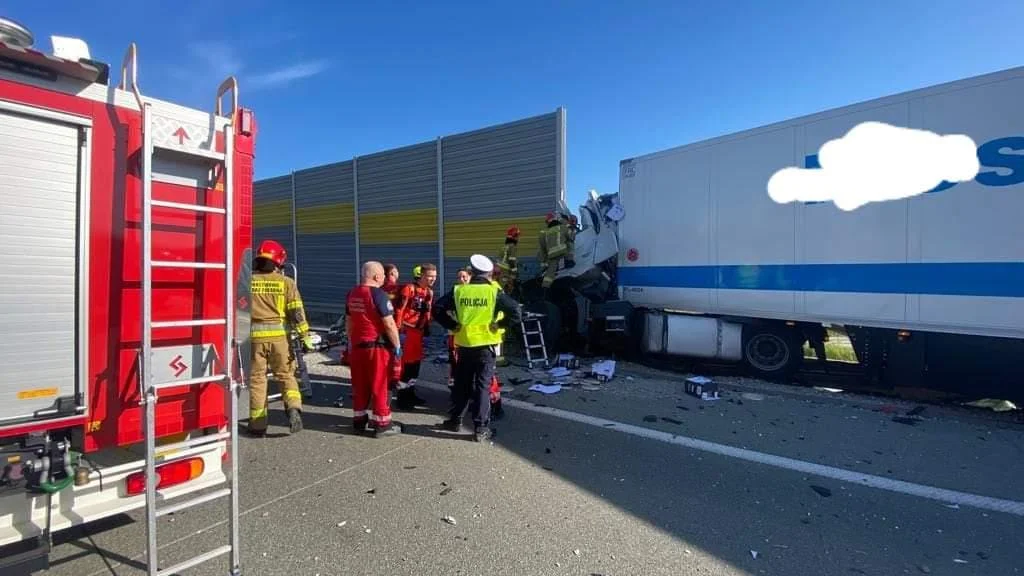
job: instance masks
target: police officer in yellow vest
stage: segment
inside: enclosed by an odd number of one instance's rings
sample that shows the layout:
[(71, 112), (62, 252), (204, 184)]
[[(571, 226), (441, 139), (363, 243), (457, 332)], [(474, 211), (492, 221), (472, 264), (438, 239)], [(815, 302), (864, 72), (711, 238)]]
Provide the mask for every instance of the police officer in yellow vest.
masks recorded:
[(566, 224), (554, 212), (546, 215), (546, 226), (539, 236), (539, 248), (538, 259), (543, 270), (542, 288), (546, 291), (553, 283), (557, 274), (559, 261), (564, 259), (566, 268), (571, 268), (575, 266), (574, 257), (574, 238), (570, 233)]
[[(435, 303), (432, 316), (446, 328), (453, 331), (458, 352), (449, 417), (442, 425), (450, 431), (460, 432), (462, 420), (468, 406), (473, 414), (475, 438), (479, 443), (490, 438), (490, 384), (495, 369), (496, 349), (502, 341), (501, 329), (521, 321), (520, 305), (492, 282), (493, 262), (485, 256), (477, 254), (469, 258), (473, 276), (468, 283), (456, 286)], [(499, 313), (504, 313), (500, 320)]]

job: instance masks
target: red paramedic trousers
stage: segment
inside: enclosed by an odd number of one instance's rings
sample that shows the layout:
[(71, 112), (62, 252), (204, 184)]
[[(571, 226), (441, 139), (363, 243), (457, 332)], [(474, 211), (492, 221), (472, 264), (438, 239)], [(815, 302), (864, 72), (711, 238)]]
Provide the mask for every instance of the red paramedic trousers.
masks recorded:
[(388, 389), (388, 382), (393, 354), (381, 344), (373, 343), (363, 343), (353, 346), (350, 355), (350, 365), (354, 419), (353, 424), (357, 427), (365, 426), (368, 420), (373, 422), (376, 427), (385, 428), (391, 425), (390, 393)]

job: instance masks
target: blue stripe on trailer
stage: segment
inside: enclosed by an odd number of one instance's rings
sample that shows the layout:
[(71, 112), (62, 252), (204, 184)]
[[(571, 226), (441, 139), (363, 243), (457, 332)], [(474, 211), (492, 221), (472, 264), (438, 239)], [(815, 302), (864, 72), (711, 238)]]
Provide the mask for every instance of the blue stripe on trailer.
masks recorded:
[(687, 266), (621, 266), (618, 271), (618, 283), (622, 286), (680, 288), (862, 293), (947, 295), (993, 297), (1024, 297), (1024, 262), (974, 262), (970, 263), (902, 263)]

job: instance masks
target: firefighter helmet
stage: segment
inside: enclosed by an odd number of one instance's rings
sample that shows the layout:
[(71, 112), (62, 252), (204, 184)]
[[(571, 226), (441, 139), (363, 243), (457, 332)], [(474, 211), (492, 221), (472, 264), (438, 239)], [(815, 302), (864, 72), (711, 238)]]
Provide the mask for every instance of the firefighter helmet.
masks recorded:
[(268, 240), (263, 241), (260, 245), (257, 254), (257, 258), (265, 258), (271, 260), (277, 267), (282, 267), (286, 261), (287, 253), (284, 247), (279, 243), (273, 240)]
[(413, 268), (412, 273), (414, 279), (419, 279), (422, 275), (422, 266), (418, 265)]
[(518, 239), (520, 235), (520, 229), (514, 225), (508, 229), (506, 234), (507, 238)]
[(550, 224), (558, 220), (558, 216), (553, 212), (549, 212), (546, 216), (544, 221), (548, 224)]

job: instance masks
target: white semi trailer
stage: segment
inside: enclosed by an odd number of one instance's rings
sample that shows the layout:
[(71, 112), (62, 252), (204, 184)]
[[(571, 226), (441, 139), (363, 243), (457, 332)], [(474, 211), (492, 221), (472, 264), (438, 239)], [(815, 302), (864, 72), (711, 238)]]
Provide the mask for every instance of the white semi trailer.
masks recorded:
[[(787, 378), (802, 365), (804, 337), (827, 324), (845, 327), (866, 376), (881, 385), (937, 388), (969, 395), (1020, 398), (1024, 390), (1024, 68), (1016, 68), (853, 105), (622, 161), (617, 200), (626, 216), (616, 223), (618, 301), (596, 305), (593, 316), (607, 316), (614, 307), (631, 309), (633, 335), (643, 352), (742, 362), (761, 376)], [(842, 210), (830, 201), (778, 203), (768, 196), (767, 182), (784, 167), (819, 168), (817, 153), (827, 141), (843, 137), (852, 127), (871, 121), (947, 134), (965, 134), (975, 141), (980, 168), (972, 181), (943, 182), (927, 193)], [(891, 153), (912, 158), (914, 150), (896, 149)], [(907, 161), (906, 170), (920, 169), (921, 161)], [(579, 271), (565, 271), (564, 276), (583, 276)]]

